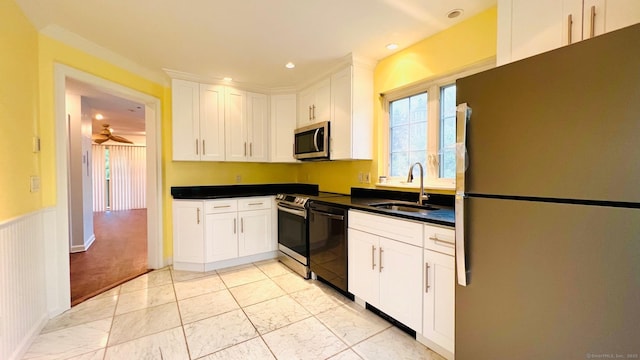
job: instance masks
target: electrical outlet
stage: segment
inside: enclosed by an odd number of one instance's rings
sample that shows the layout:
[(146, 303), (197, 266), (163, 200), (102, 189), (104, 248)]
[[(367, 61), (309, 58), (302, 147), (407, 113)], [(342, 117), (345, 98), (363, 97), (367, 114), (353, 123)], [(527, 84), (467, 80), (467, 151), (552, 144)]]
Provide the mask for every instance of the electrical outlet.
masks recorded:
[(363, 182), (368, 184), (369, 182), (370, 184), (370, 173), (368, 172), (366, 173), (364, 173), (363, 180)]
[(239, 173), (237, 176), (236, 174), (236, 183), (241, 183), (242, 179), (242, 177)]
[(30, 176), (30, 192), (34, 193), (39, 191), (40, 189), (40, 180), (39, 176)]

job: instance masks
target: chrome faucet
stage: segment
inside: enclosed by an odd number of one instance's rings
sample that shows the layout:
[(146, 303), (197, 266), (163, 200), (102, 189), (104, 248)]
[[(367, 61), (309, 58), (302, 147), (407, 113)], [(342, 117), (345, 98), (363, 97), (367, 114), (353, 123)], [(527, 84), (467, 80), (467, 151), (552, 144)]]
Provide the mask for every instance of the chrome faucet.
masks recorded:
[(424, 170), (422, 164), (419, 162), (415, 162), (415, 163), (411, 165), (409, 171), (407, 179), (407, 183), (411, 183), (413, 179), (413, 174), (412, 174), (414, 166), (418, 165), (420, 172), (420, 191), (417, 203), (422, 206), (423, 202), (423, 201), (427, 201), (429, 199), (429, 195), (424, 193), (424, 184), (423, 180), (424, 174)]

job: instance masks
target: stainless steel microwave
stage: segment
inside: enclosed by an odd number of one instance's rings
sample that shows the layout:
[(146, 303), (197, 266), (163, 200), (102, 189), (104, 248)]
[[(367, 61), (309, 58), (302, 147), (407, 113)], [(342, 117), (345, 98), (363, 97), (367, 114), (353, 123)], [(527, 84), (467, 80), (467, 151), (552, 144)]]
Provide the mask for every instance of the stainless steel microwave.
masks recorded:
[(294, 133), (294, 158), (301, 160), (328, 160), (329, 158), (330, 121), (325, 121), (296, 129)]

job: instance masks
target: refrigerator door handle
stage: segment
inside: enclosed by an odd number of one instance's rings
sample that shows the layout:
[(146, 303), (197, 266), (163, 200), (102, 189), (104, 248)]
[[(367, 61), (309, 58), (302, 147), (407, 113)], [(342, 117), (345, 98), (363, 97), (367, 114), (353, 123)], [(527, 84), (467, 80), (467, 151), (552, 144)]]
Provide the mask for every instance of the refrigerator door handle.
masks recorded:
[(455, 251), (457, 275), (457, 281), (460, 286), (467, 286), (469, 283), (469, 269), (467, 265), (465, 233), (464, 225), (465, 221), (464, 211), (465, 187), (465, 177), (468, 164), (467, 158), (466, 139), (467, 124), (470, 119), (471, 109), (466, 102), (457, 106), (456, 123), (457, 136), (456, 153), (456, 184), (455, 207), (455, 232), (456, 244)]

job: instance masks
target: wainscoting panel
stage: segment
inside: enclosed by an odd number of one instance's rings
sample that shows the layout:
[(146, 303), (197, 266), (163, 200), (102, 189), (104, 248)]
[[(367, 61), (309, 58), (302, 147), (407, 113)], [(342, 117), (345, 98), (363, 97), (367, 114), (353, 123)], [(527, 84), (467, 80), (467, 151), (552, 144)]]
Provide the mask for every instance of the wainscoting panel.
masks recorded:
[(43, 211), (39, 211), (6, 221), (0, 222), (0, 359), (19, 359), (43, 326), (48, 318), (45, 272), (45, 260), (43, 218)]

